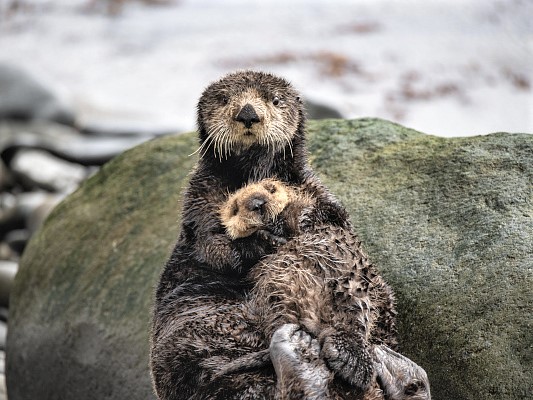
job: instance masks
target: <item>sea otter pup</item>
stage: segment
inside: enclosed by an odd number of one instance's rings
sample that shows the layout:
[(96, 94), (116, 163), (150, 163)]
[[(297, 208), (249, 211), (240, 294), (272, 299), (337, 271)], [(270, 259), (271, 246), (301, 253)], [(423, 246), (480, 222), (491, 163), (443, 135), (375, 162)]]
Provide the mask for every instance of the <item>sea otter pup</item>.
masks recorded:
[[(236, 191), (220, 209), (221, 220), (229, 236), (235, 239), (245, 237), (257, 232), (274, 244), (287, 244), (278, 248), (276, 253), (265, 258), (251, 272), (251, 280), (256, 283), (250, 294), (250, 307), (260, 319), (259, 326), (270, 335), (286, 323), (302, 326), (321, 342), (321, 355), (331, 369), (350, 381), (350, 373), (356, 376), (356, 383), (373, 377), (369, 364), (379, 372), (377, 377), (389, 399), (429, 399), (429, 384), (424, 371), (414, 363), (391, 350), (387, 345), (396, 346), (394, 323), (395, 312), (392, 291), (383, 280), (361, 250), (359, 241), (352, 230), (314, 223), (313, 213), (315, 209), (313, 198), (307, 194), (273, 179), (266, 179)], [(302, 365), (299, 360), (291, 364), (289, 357), (282, 357), (283, 363), (276, 363), (273, 357), (271, 344), (271, 353), (276, 369), (295, 371), (303, 369), (294, 379), (285, 378), (290, 384), (280, 386), (286, 390), (294, 381), (301, 391), (305, 376), (316, 377), (309, 385), (309, 393), (327, 393), (327, 385), (319, 377), (326, 376), (323, 364)], [(384, 398), (374, 376), (374, 383), (365, 392), (365, 398)], [(391, 374), (392, 366), (401, 367), (398, 376)], [(405, 374), (410, 370), (415, 371), (410, 375)], [(399, 386), (405, 390), (398, 391)]]
[(348, 215), (342, 206), (320, 182), (308, 165), (305, 141), (305, 124), (303, 103), (295, 89), (285, 80), (267, 73), (245, 71), (229, 74), (206, 88), (198, 103), (199, 158), (184, 195), (181, 231), (177, 242), (164, 268), (156, 290), (151, 340), (151, 368), (154, 387), (159, 398), (164, 400), (190, 398), (206, 399), (215, 398), (227, 399), (268, 398), (274, 396), (276, 381), (274, 369), (270, 367), (231, 376), (214, 376), (209, 357), (230, 360), (255, 351), (268, 349), (270, 338), (261, 335), (244, 301), (250, 286), (244, 279), (250, 268), (263, 256), (273, 251), (272, 244), (255, 234), (234, 241), (227, 235), (218, 217), (218, 209), (230, 193), (251, 182), (274, 177), (313, 196), (317, 204), (316, 221), (344, 228), (349, 226)]
[(314, 197), (296, 188), (274, 179), (266, 179), (257, 183), (248, 185), (232, 194), (220, 209), (221, 222), (230, 237), (239, 239), (256, 233), (274, 245), (284, 244), (272, 254), (262, 259), (259, 265), (251, 270), (250, 279), (255, 285), (251, 293), (252, 303), (257, 305), (265, 319), (262, 323), (269, 336), (283, 323), (307, 324), (308, 331), (319, 337), (323, 329), (329, 331), (333, 326), (346, 327), (359, 327), (362, 331), (347, 336), (362, 334), (364, 343), (370, 341), (396, 347), (395, 308), (392, 290), (381, 277), (362, 250), (360, 241), (351, 229), (318, 221), (315, 215), (319, 210)]

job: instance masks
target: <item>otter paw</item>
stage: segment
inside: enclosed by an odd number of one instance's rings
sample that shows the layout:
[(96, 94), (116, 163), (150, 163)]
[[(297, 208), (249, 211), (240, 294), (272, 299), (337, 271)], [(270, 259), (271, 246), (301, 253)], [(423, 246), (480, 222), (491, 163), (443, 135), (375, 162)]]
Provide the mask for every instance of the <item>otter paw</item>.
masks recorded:
[(266, 230), (258, 230), (257, 232), (257, 236), (261, 239), (267, 242), (272, 246), (274, 247), (282, 245), (287, 243), (286, 239), (280, 236), (275, 235), (270, 232)]
[(371, 356), (363, 343), (357, 343), (345, 334), (338, 333), (326, 336), (322, 340), (322, 346), (321, 355), (327, 364), (337, 375), (350, 384), (364, 391), (369, 387), (373, 374), (373, 364)]
[(328, 389), (328, 383), (331, 378), (331, 373), (325, 364), (320, 358), (320, 349), (318, 340), (313, 338), (296, 324), (286, 324), (281, 327), (273, 334), (269, 348), (270, 356), (278, 378), (278, 390), (284, 393), (289, 398), (298, 395), (302, 395), (307, 399), (323, 398), (327, 395)]
[(388, 398), (394, 400), (410, 398), (410, 399), (427, 400), (431, 399), (429, 379), (424, 369), (408, 358), (396, 352), (384, 345), (373, 346), (375, 360), (374, 361), (374, 366), (381, 388)]

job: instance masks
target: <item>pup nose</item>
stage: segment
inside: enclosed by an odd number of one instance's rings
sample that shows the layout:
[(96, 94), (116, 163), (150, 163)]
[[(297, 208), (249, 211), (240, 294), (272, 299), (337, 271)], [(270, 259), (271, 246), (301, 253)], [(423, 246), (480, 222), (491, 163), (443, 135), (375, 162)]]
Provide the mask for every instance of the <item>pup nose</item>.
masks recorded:
[(252, 124), (260, 122), (260, 120), (255, 110), (252, 105), (248, 104), (247, 104), (242, 107), (242, 108), (238, 114), (235, 118), (235, 121), (242, 122), (245, 126), (247, 128), (251, 128)]
[(266, 201), (262, 198), (255, 198), (251, 200), (249, 204), (249, 210), (252, 211), (256, 212), (258, 211), (262, 213), (263, 209), (264, 204), (265, 206)]

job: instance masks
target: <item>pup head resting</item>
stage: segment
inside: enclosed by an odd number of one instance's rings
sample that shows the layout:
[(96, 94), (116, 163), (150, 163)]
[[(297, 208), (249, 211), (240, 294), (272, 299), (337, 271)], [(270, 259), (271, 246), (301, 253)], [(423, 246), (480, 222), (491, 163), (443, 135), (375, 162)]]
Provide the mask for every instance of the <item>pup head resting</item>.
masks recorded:
[(291, 200), (293, 196), (292, 189), (279, 181), (272, 179), (266, 179), (256, 183), (250, 184), (233, 193), (223, 205), (220, 210), (220, 218), (223, 225), (226, 229), (227, 234), (233, 239), (245, 237), (249, 236), (258, 230), (263, 228), (280, 214)]

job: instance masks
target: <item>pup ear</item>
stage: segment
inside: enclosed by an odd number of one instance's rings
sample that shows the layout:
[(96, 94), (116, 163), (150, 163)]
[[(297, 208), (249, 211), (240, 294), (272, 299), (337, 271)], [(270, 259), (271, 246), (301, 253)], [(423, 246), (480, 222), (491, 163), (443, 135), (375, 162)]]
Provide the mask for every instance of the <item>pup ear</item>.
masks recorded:
[(373, 347), (374, 365), (377, 380), (387, 399), (394, 400), (406, 399), (419, 400), (431, 400), (429, 381), (426, 372), (414, 362), (408, 358), (392, 350), (384, 345), (377, 345)]

